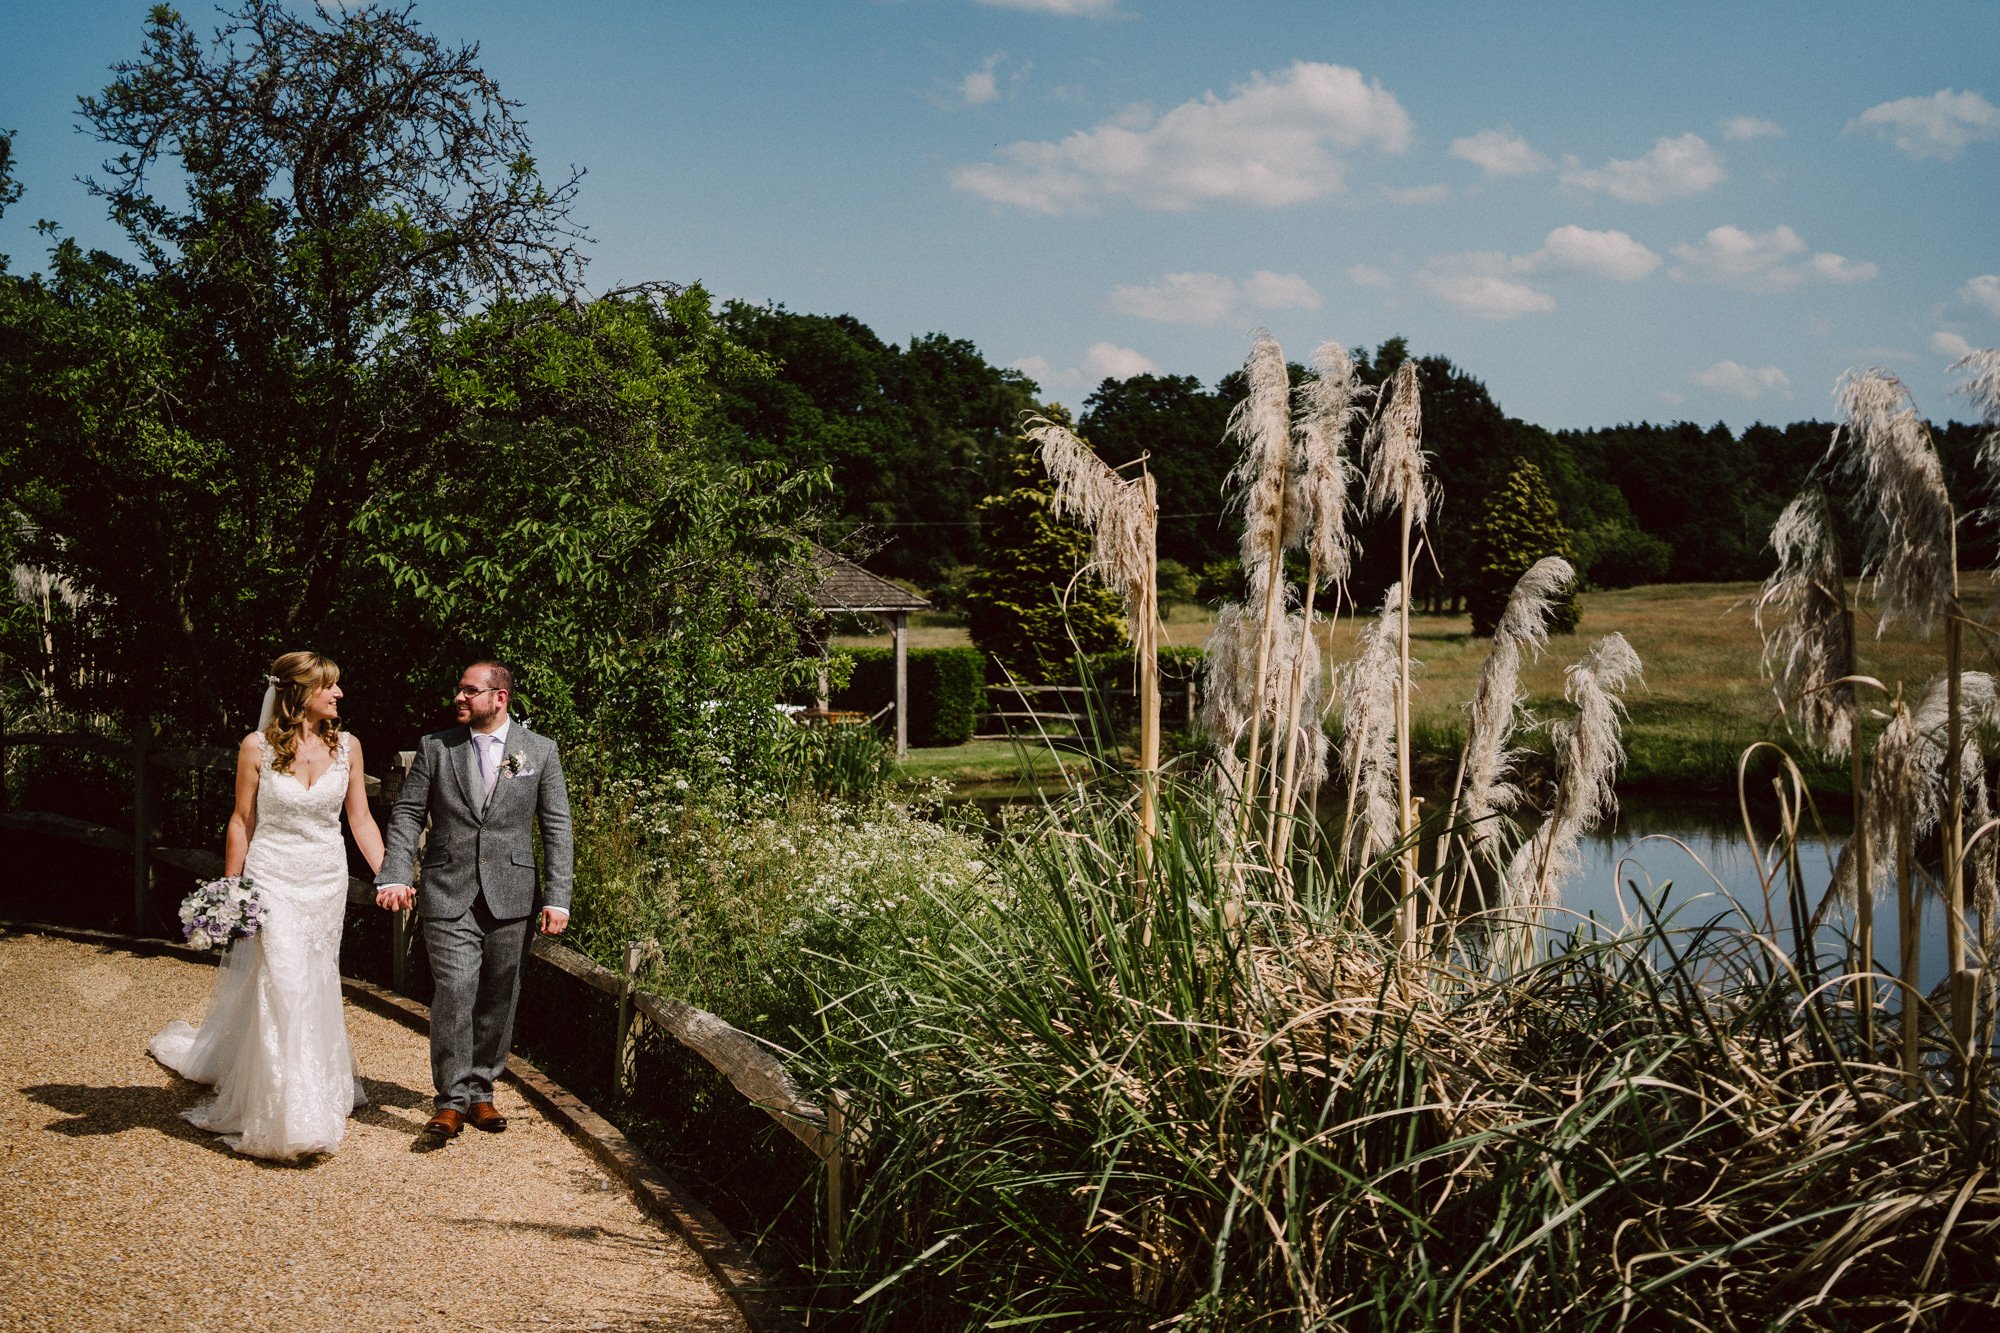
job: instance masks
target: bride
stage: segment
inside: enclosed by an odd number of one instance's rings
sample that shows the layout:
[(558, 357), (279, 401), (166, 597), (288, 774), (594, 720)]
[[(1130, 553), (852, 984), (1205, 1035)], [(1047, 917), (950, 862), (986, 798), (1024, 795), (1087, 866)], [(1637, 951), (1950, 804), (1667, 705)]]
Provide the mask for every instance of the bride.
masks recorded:
[(338, 969), (338, 950), (346, 905), (347, 871), (339, 820), (344, 806), (356, 844), (372, 870), (382, 862), (383, 842), (366, 800), (360, 745), (338, 725), (339, 668), (315, 652), (291, 652), (272, 663), (259, 728), (239, 746), (234, 805), (225, 839), (224, 874), (248, 876), (265, 903), (259, 932), (231, 946), (220, 966), (201, 1027), (176, 1020), (151, 1040), (148, 1049), (163, 1065), (192, 1080), (213, 1085), (217, 1096), (183, 1114), (247, 1156), (285, 1160), (338, 1149), (349, 1113), (365, 1101), (345, 1025)]

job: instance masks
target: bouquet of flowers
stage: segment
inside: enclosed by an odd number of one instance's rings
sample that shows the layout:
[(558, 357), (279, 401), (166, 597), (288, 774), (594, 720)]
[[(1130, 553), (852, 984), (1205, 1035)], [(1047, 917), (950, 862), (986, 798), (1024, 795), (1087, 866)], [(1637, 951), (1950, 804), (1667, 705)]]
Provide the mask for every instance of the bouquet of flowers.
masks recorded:
[(264, 908), (258, 890), (248, 876), (225, 876), (199, 885), (181, 904), (179, 914), (186, 942), (196, 949), (227, 947), (237, 939), (255, 935), (259, 929)]

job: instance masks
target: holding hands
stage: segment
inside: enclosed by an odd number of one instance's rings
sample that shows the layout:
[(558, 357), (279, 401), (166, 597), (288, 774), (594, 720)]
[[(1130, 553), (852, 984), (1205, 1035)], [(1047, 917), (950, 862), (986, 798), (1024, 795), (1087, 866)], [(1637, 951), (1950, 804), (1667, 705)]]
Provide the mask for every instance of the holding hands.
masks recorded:
[[(376, 898), (377, 905), (385, 910), (400, 911), (413, 909), (415, 901), (414, 887), (407, 885), (385, 885), (378, 888)], [(546, 906), (541, 909), (539, 916), (539, 932), (546, 935), (559, 935), (566, 929), (570, 914), (562, 909)]]

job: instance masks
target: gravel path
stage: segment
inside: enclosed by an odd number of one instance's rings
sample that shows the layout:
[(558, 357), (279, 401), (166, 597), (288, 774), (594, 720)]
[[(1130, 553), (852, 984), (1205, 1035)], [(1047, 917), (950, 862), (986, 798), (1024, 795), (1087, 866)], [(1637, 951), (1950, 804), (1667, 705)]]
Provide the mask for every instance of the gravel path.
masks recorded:
[(429, 1108), (428, 1050), (420, 1034), (349, 1003), (348, 1022), (372, 1105), (356, 1113), (339, 1153), (296, 1167), (239, 1157), (178, 1117), (206, 1091), (160, 1068), (144, 1051), (149, 1036), (173, 1018), (201, 1019), (213, 969), (173, 957), (150, 957), (39, 935), (0, 931), (0, 1330), (381, 1329), (744, 1330), (742, 1319), (691, 1249), (643, 1213), (583, 1149), (504, 1086), (499, 1103), (512, 1122), (503, 1135), (468, 1132), (439, 1152), (412, 1150)]

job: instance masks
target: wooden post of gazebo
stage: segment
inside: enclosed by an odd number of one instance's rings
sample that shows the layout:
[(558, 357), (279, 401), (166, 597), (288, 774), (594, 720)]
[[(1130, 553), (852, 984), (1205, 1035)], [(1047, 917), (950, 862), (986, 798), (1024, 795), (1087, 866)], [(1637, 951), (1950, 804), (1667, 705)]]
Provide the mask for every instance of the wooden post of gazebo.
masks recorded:
[(892, 633), (894, 654), (894, 719), (895, 753), (899, 759), (907, 755), (909, 735), (907, 665), (908, 616), (911, 612), (931, 609), (927, 599), (821, 548), (815, 555), (824, 573), (814, 601), (821, 612), (872, 616)]

